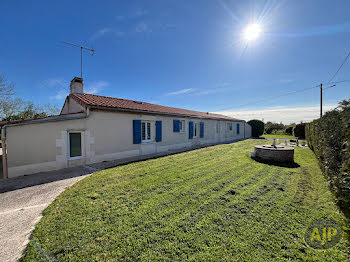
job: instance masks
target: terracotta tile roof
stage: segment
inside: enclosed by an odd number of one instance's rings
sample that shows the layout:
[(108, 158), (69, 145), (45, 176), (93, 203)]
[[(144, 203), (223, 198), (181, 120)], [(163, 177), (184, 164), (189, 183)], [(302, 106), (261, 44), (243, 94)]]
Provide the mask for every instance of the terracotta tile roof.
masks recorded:
[(145, 102), (116, 98), (96, 95), (88, 94), (70, 94), (70, 96), (83, 106), (87, 106), (100, 107), (104, 109), (113, 108), (128, 110), (147, 112), (160, 113), (175, 115), (191, 116), (205, 118), (224, 119), (228, 120), (243, 121), (238, 119), (218, 114), (203, 112), (171, 107), (153, 104)]

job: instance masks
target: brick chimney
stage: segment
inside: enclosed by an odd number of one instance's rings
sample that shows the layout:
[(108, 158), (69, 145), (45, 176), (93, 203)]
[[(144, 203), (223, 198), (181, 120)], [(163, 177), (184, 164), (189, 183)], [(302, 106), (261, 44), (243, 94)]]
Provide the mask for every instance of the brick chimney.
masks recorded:
[(83, 79), (78, 77), (74, 77), (71, 81), (70, 86), (70, 94), (84, 94), (83, 81)]

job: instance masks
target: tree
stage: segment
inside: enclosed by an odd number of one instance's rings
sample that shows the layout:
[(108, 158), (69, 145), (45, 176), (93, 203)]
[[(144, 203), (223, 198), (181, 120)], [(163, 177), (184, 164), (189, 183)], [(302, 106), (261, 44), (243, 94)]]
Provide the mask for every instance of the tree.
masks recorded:
[(4, 100), (14, 95), (14, 85), (13, 83), (9, 83), (6, 78), (2, 75), (0, 73), (0, 101)]
[(9, 100), (14, 94), (14, 84), (12, 83), (8, 83), (7, 78), (6, 80), (5, 76), (0, 74), (0, 116), (4, 114), (4, 112), (3, 110), (8, 107), (7, 105)]
[(265, 125), (265, 133), (268, 134), (275, 133), (275, 132), (284, 130), (285, 127), (283, 123), (279, 123), (267, 122)]
[(341, 102), (339, 102), (337, 109), (341, 111), (350, 110), (350, 99), (346, 100), (342, 100)]
[(47, 104), (40, 106), (41, 105), (36, 105), (32, 102), (23, 101), (23, 100), (19, 98), (15, 98), (5, 102), (0, 105), (0, 116), (2, 119), (2, 121), (18, 120), (23, 119), (30, 118), (45, 117), (51, 115), (58, 114), (59, 110), (55, 105)]
[(288, 126), (285, 130), (285, 133), (291, 135), (293, 134), (293, 130), (294, 126), (292, 125)]
[(0, 119), (3, 121), (16, 120), (20, 119), (42, 117), (57, 114), (60, 112), (56, 105), (52, 105), (48, 103), (44, 105), (37, 105), (29, 101), (25, 101), (20, 98), (13, 98), (14, 94), (15, 94), (14, 89), (14, 83), (9, 83), (5, 77), (0, 74)]
[(252, 127), (252, 136), (254, 137), (258, 137), (262, 135), (264, 131), (264, 122), (263, 122), (259, 120), (251, 120), (247, 122), (249, 123), (248, 124)]

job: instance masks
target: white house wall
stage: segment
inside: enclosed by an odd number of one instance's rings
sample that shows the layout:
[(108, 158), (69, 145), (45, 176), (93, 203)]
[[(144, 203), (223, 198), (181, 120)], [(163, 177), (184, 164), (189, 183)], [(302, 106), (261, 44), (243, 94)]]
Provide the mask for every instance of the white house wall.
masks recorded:
[[(154, 153), (166, 152), (170, 150), (195, 147), (195, 146), (227, 142), (250, 137), (251, 129), (249, 125), (243, 122), (233, 122), (232, 130), (228, 130), (226, 125), (228, 121), (220, 120), (220, 133), (216, 133), (216, 124), (219, 120), (212, 120), (193, 118), (185, 118), (162, 115), (153, 115), (100, 111), (91, 111), (90, 116), (85, 119), (60, 121), (7, 127), (8, 174), (10, 178), (32, 173), (41, 172), (94, 163), (144, 155), (150, 155)], [(152, 142), (137, 144), (133, 144), (133, 120), (162, 121), (162, 142)], [(68, 160), (68, 131), (82, 131), (82, 159)], [(204, 122), (204, 137), (189, 139), (189, 121), (196, 122)], [(185, 132), (173, 132), (173, 119), (185, 120)], [(236, 123), (240, 123), (240, 134), (236, 134)], [(153, 132), (153, 140), (155, 141), (155, 132)]]
[(14, 177), (39, 172), (55, 170), (71, 166), (79, 163), (69, 163), (67, 152), (67, 132), (77, 130), (86, 130), (86, 121), (84, 118), (79, 120), (71, 120), (52, 122), (13, 126), (8, 127), (6, 131), (7, 141), (7, 152), (8, 174), (9, 177)]

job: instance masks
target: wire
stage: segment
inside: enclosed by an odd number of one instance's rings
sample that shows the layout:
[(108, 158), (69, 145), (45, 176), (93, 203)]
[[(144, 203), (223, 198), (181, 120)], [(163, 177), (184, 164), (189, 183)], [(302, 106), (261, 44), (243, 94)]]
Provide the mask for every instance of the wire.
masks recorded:
[[(246, 107), (245, 106), (259, 103), (267, 101), (278, 98), (289, 95), (301, 92), (319, 87), (319, 85), (317, 85), (315, 86), (306, 88), (298, 90), (297, 90), (283, 94), (274, 97), (258, 100), (257, 101), (244, 104), (241, 105), (236, 108)], [(217, 111), (223, 111), (229, 109), (233, 109), (231, 108), (225, 108)]]
[[(239, 108), (244, 107), (248, 105), (251, 105), (263, 102), (268, 101), (285, 96), (291, 95), (297, 93), (303, 92), (309, 90), (320, 87), (320, 85), (315, 85), (317, 86), (314, 86), (302, 89), (297, 90), (279, 95), (274, 97), (268, 98), (263, 99), (252, 102), (251, 102), (244, 104), (241, 105), (236, 108)], [(333, 87), (332, 85), (339, 83), (348, 82), (350, 82), (350, 80), (341, 80), (343, 81), (339, 81), (326, 84), (325, 86), (329, 86), (324, 88), (322, 89), (325, 90), (326, 90)], [(230, 109), (232, 109), (232, 106), (231, 108), (227, 108), (219, 110), (216, 111), (222, 111)]]
[(329, 85), (341, 83), (346, 82), (350, 82), (350, 80), (341, 80), (343, 81), (338, 81), (329, 83)]
[(331, 78), (327, 83), (328, 84), (332, 81), (343, 66), (349, 57), (350, 55), (350, 51), (342, 63), (334, 74)]

